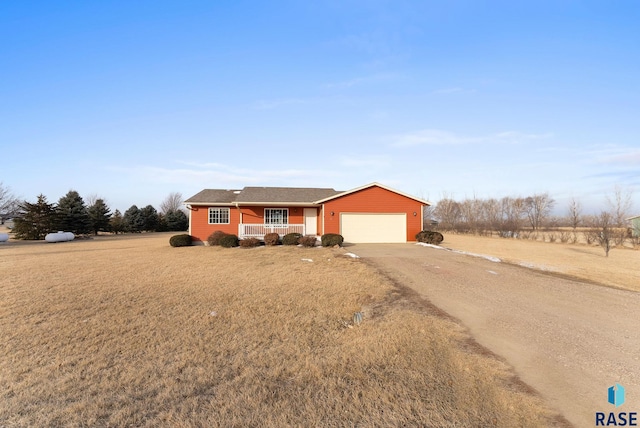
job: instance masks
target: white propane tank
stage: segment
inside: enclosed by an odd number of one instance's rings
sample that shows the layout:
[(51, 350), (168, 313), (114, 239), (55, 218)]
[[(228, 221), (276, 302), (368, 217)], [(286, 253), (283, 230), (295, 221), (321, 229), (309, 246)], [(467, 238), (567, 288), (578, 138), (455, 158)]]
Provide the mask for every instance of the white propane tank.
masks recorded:
[(5, 233), (0, 233), (0, 242), (4, 242), (8, 241), (9, 237), (9, 235)]
[(66, 232), (60, 231), (56, 233), (50, 233), (45, 236), (45, 241), (48, 242), (52, 243), (61, 242), (65, 242), (74, 240), (75, 237), (73, 233), (70, 232)]

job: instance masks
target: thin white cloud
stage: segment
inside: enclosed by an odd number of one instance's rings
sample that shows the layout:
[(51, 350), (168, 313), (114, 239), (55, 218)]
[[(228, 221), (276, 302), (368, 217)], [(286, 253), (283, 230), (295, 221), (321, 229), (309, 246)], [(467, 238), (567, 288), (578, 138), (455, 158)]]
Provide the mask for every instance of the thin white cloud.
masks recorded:
[(507, 140), (518, 140), (516, 141), (525, 140), (531, 140), (544, 139), (549, 138), (553, 136), (551, 133), (539, 134), (524, 133), (516, 131), (504, 131), (506, 132), (501, 132), (487, 138), (497, 138)]
[(463, 92), (463, 88), (458, 87), (454, 87), (452, 88), (447, 88), (439, 89), (432, 92), (435, 94), (449, 94)]
[(247, 185), (271, 185), (284, 184), (294, 186), (301, 182), (317, 181), (323, 177), (337, 176), (335, 171), (308, 168), (302, 169), (289, 169), (263, 170), (255, 168), (238, 167), (215, 163), (179, 162), (184, 165), (190, 166), (190, 168), (172, 168), (143, 165), (128, 167), (116, 166), (108, 169), (130, 177), (140, 182), (193, 186), (199, 186), (203, 188), (219, 187), (228, 188), (243, 187)]
[(390, 166), (390, 161), (388, 156), (376, 155), (367, 156), (357, 155), (352, 156), (343, 156), (338, 159), (339, 164), (345, 167), (356, 168), (381, 168)]
[(372, 118), (378, 120), (386, 119), (390, 116), (388, 111), (384, 110), (376, 110), (371, 113), (368, 115)]
[(178, 164), (180, 164), (193, 167), (202, 168), (220, 168), (218, 169), (228, 168), (223, 164), (213, 162), (209, 162), (201, 163), (203, 162), (183, 161), (177, 161)]
[(371, 54), (387, 54), (392, 51), (391, 47), (392, 45), (392, 41), (389, 37), (389, 35), (382, 32), (365, 32), (367, 33), (355, 34), (350, 34), (336, 41), (336, 45), (341, 45), (350, 49)]
[(633, 148), (616, 148), (614, 149), (608, 150), (594, 154), (598, 163), (621, 165), (622, 166), (640, 166), (640, 150)]
[(393, 147), (410, 147), (422, 145), (459, 145), (485, 143), (506, 144), (516, 144), (531, 140), (550, 138), (553, 134), (532, 134), (513, 131), (507, 131), (481, 136), (466, 136), (457, 134), (449, 131), (434, 129), (423, 130), (391, 137)]
[(467, 89), (460, 87), (452, 87), (450, 88), (444, 88), (433, 91), (432, 93), (438, 95), (454, 94), (459, 93), (472, 93), (476, 91), (473, 89)]
[(254, 103), (253, 108), (260, 110), (265, 110), (278, 108), (284, 106), (306, 104), (312, 101), (308, 99), (296, 98), (281, 98), (283, 99), (263, 100), (259, 100)]
[(606, 174), (614, 171), (635, 174), (640, 177), (640, 151), (638, 148), (618, 145), (619, 144), (598, 144), (577, 148), (572, 153), (574, 158), (573, 163), (579, 163), (584, 167), (589, 169), (590, 174), (588, 176), (592, 177), (603, 172)]
[(408, 147), (422, 145), (456, 145), (471, 142), (473, 141), (467, 137), (461, 137), (453, 133), (447, 131), (432, 129), (428, 129), (405, 134), (394, 137), (394, 147)]
[(382, 82), (386, 82), (396, 80), (402, 76), (396, 73), (383, 73), (381, 74), (376, 74), (367, 76), (363, 76), (336, 82), (332, 82), (325, 84), (325, 88), (348, 88), (361, 85), (372, 84)]

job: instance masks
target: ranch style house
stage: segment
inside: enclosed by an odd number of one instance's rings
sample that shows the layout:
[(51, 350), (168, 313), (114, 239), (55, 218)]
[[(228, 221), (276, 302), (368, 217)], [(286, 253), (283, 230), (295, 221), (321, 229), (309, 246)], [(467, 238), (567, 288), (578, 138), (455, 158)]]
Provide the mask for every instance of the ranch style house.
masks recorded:
[(431, 203), (378, 183), (372, 183), (347, 191), (338, 191), (328, 188), (260, 187), (246, 187), (240, 190), (205, 189), (186, 200), (185, 204), (189, 211), (189, 233), (195, 241), (206, 241), (208, 236), (217, 230), (236, 235), (241, 239), (251, 237), (262, 239), (265, 234), (275, 232), (282, 236), (294, 232), (304, 235), (320, 236), (327, 233), (341, 234), (348, 243), (402, 243), (415, 240), (415, 235), (423, 229), (423, 209)]

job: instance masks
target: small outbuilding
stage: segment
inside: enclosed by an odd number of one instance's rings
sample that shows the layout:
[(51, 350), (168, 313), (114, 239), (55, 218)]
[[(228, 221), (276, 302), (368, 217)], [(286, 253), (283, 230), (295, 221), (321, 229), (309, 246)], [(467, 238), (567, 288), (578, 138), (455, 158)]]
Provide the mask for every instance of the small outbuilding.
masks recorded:
[(631, 232), (633, 237), (640, 237), (640, 215), (632, 217), (631, 217), (627, 219), (630, 223)]
[(254, 237), (261, 239), (268, 233), (274, 232), (283, 235), (293, 232), (318, 236), (328, 233), (337, 233), (342, 235), (347, 243), (397, 243), (415, 240), (415, 235), (423, 229), (423, 209), (429, 202), (378, 183), (373, 183), (346, 191), (338, 191), (328, 188), (258, 187), (246, 187), (238, 190), (206, 189), (187, 199), (185, 203), (189, 211), (189, 233), (195, 240), (204, 241), (215, 230), (236, 234), (241, 238)]

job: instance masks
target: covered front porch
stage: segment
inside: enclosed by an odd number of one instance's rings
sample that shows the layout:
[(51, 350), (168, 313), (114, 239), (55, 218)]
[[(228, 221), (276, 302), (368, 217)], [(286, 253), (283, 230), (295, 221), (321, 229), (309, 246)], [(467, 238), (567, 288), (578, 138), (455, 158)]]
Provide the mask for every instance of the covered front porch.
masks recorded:
[(264, 236), (269, 233), (278, 233), (281, 237), (289, 233), (298, 233), (304, 236), (307, 232), (304, 224), (238, 224), (238, 236), (240, 239), (251, 238), (264, 239)]

